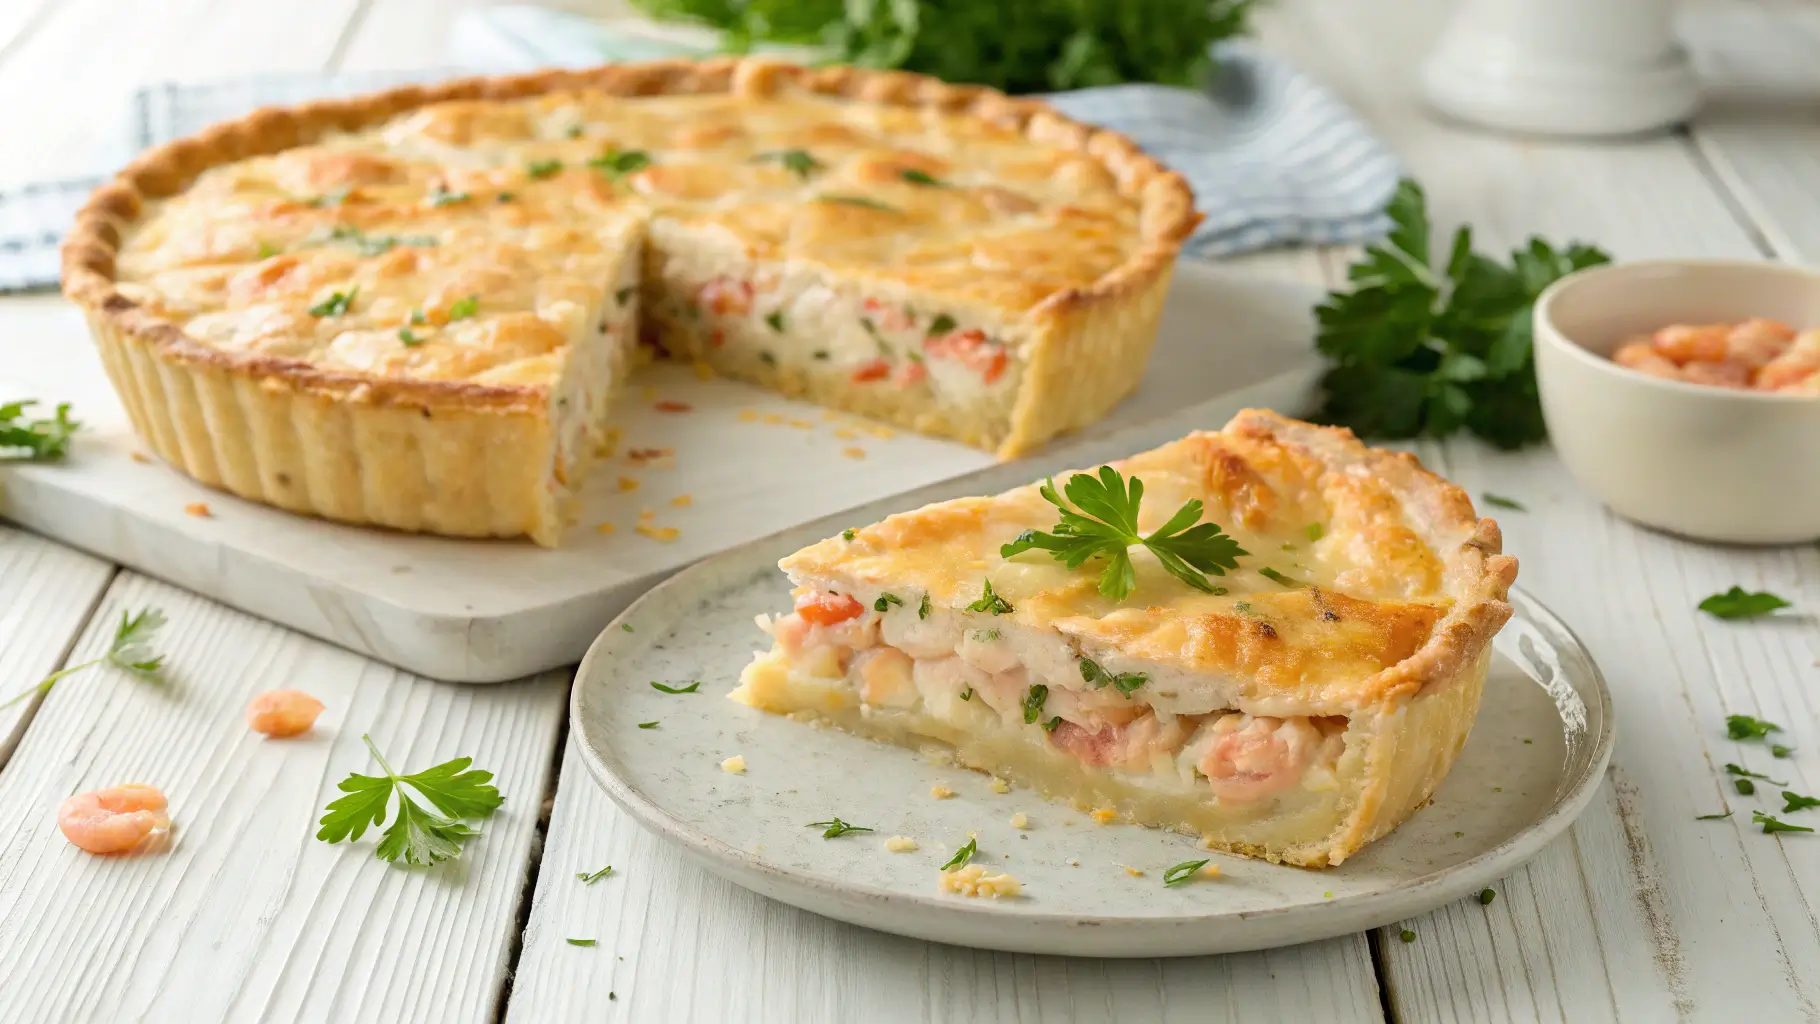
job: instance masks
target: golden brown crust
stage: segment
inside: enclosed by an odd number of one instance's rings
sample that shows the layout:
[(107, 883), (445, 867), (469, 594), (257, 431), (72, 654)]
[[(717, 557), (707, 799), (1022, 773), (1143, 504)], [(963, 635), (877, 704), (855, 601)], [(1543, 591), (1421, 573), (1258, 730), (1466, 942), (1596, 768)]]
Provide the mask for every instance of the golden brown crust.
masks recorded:
[[(161, 359), (193, 368), (209, 367), (259, 379), (263, 384), (365, 404), (517, 410), (542, 401), (541, 390), (327, 372), (304, 362), (214, 349), (191, 340), (171, 321), (145, 313), (117, 287), (116, 262), (124, 226), (138, 216), (146, 200), (173, 196), (209, 166), (306, 144), (330, 132), (354, 130), (428, 104), (456, 100), (517, 98), (561, 90), (595, 90), (618, 96), (723, 92), (760, 96), (790, 87), (867, 102), (956, 111), (1018, 129), (1033, 139), (1070, 146), (1101, 161), (1127, 195), (1139, 198), (1142, 246), (1130, 261), (1089, 287), (1056, 293), (1040, 308), (1073, 314), (1165, 287), (1178, 246), (1199, 220), (1186, 182), (1144, 154), (1123, 135), (1077, 124), (1036, 100), (1015, 99), (980, 87), (950, 85), (927, 76), (844, 67), (811, 69), (757, 57), (618, 64), (580, 71), (556, 70), (513, 76), (461, 79), (430, 86), (413, 85), (350, 99), (324, 100), (285, 109), (267, 108), (144, 153), (94, 194), (79, 213), (62, 249), (64, 293), (122, 335), (150, 347)], [(1020, 412), (1021, 431), (1005, 444), (1006, 455), (1023, 450), (1016, 438), (1038, 427), (1041, 413)]]

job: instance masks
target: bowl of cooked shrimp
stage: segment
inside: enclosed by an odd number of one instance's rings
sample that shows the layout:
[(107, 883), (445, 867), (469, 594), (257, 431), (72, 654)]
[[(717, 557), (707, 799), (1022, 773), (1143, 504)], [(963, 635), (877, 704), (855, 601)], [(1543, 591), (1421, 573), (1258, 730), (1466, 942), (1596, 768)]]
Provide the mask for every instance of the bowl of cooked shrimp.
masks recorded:
[(1564, 277), (1544, 292), (1534, 307), (1535, 360), (1542, 407), (1553, 445), (1578, 481), (1618, 514), (1648, 526), (1703, 540), (1753, 544), (1805, 543), (1820, 538), (1820, 273), (1782, 264), (1718, 260), (1656, 260), (1598, 266)]

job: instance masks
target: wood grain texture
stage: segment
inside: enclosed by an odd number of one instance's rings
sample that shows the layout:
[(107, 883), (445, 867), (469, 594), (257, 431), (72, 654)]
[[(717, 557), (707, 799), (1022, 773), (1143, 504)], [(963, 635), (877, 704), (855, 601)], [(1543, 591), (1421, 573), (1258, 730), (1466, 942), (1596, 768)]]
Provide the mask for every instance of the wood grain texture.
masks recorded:
[[(0, 526), (0, 701), (6, 701), (32, 687), (61, 666), (115, 571), (111, 565), (28, 533)], [(0, 711), (0, 768), (4, 765), (38, 706), (38, 698), (31, 697)]]
[[(1175, 960), (1122, 961), (1029, 956), (969, 950), (901, 938), (834, 922), (760, 897), (706, 872), (622, 814), (595, 784), (572, 746), (566, 755), (525, 941), (508, 1003), (507, 1022), (581, 1021), (750, 1022), (831, 1020), (996, 1022), (1069, 1020), (1096, 1021), (1382, 1020), (1377, 991), (1363, 935), (1263, 953)], [(589, 886), (575, 876), (608, 865), (615, 873)], [(575, 947), (568, 938), (596, 938), (596, 948)]]
[[(169, 684), (156, 687), (105, 668), (52, 690), (0, 778), (0, 914), (9, 934), (31, 940), (0, 943), (0, 971), (11, 984), (0, 1019), (29, 1021), (105, 1019), (487, 1021), (503, 982), (564, 702), (563, 677), (481, 688), (452, 686), (409, 677), (140, 577), (123, 573), (112, 586), (74, 655), (91, 656), (103, 649), (122, 610), (159, 606), (171, 620), (158, 647), (167, 654)], [(494, 773), (506, 802), (458, 861), (425, 871), (389, 865), (373, 857), (374, 837), (335, 847), (315, 840), (316, 820), (346, 774), (374, 770), (360, 734), (368, 731), (395, 766), (410, 772), (462, 754)], [(69, 794), (134, 781), (156, 784), (169, 796), (174, 827), (168, 849), (131, 856), (98, 858), (75, 849), (57, 832), (55, 808)], [(260, 690), (289, 687), (310, 691), (329, 707), (313, 732), (292, 740), (267, 740), (245, 727), (243, 707)]]
[[(1530, 514), (1498, 513), (1507, 547), (1523, 564), (1520, 580), (1581, 632), (1610, 681), (1621, 726), (1609, 784), (1570, 835), (1500, 885), (1490, 907), (1471, 899), (1376, 934), (1390, 1006), (1400, 1020), (1589, 1020), (1704, 1016), (1747, 1005), (1765, 1020), (1814, 1015), (1815, 983), (1791, 964), (1813, 963), (1817, 930), (1812, 909), (1820, 847), (1762, 835), (1747, 823), (1752, 807), (1780, 808), (1779, 799), (1739, 800), (1720, 771), (1727, 760), (1805, 781), (1802, 761), (1780, 762), (1724, 739), (1724, 714), (1740, 711), (1774, 718), (1812, 744), (1815, 630), (1811, 617), (1754, 625), (1720, 623), (1693, 610), (1699, 598), (1735, 583), (1787, 592), (1813, 588), (1815, 554), (1810, 551), (1737, 551), (1694, 545), (1638, 529), (1612, 516), (1577, 487), (1550, 451), (1503, 455), (1469, 440), (1416, 446), (1426, 460), (1477, 495), (1489, 490), (1527, 502)], [(1385, 67), (1415, 67), (1443, 13), (1433, 2), (1378, 6), (1282, 4), (1267, 15), (1265, 40), (1335, 86), (1396, 147), (1428, 189), (1439, 226), (1471, 222), (1480, 247), (1513, 247), (1529, 234), (1594, 240), (1621, 258), (1672, 255), (1755, 257), (1784, 221), (1767, 178), (1752, 202), (1768, 212), (1760, 224), (1740, 217), (1750, 205), (1723, 191), (1687, 137), (1674, 135), (1588, 146), (1481, 135), (1447, 127), (1419, 109), (1410, 79), (1385, 79)], [(1724, 804), (1738, 810), (1728, 822), (1694, 821)], [(1763, 8), (1731, 4), (1736, 13), (1745, 19), (1768, 16)], [(1800, 250), (1787, 237), (1775, 247), (1786, 255)]]

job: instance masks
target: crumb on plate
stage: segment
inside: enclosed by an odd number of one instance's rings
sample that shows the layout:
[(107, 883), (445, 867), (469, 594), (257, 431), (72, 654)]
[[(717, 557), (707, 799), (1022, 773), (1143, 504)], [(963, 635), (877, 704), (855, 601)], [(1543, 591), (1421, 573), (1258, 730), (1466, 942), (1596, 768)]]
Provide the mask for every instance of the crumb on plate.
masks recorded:
[(1009, 793), (1012, 787), (1004, 780), (994, 776), (989, 783), (989, 787), (994, 793), (1003, 794)]
[(861, 460), (866, 458), (866, 453), (864, 449), (856, 446), (844, 448), (841, 453), (847, 457), (852, 459)]
[(1111, 823), (1118, 819), (1118, 813), (1114, 808), (1108, 807), (1101, 807), (1092, 811), (1090, 816), (1095, 822), (1103, 825)]
[(900, 835), (888, 838), (885, 843), (885, 847), (888, 851), (896, 853), (912, 852), (918, 849), (919, 845), (915, 840), (909, 837)]
[(212, 517), (212, 512), (208, 504), (201, 502), (185, 505), (183, 511), (192, 516), (200, 518), (208, 518)]
[(1133, 877), (1144, 877), (1146, 871), (1133, 867), (1124, 865), (1120, 865), (1127, 874)]
[(684, 493), (676, 496), (671, 499), (671, 505), (679, 507), (690, 507), (693, 503), (693, 495)]
[(989, 897), (994, 899), (1020, 895), (1021, 883), (1007, 872), (989, 876), (982, 865), (970, 864), (957, 869), (941, 872), (939, 887), (943, 891), (971, 897)]
[(947, 799), (952, 797), (956, 794), (952, 789), (944, 785), (938, 784), (934, 784), (930, 791), (930, 795), (936, 799)]
[(596, 532), (605, 535), (614, 533), (616, 528), (612, 522), (602, 522), (596, 525)]
[(744, 774), (747, 769), (746, 761), (743, 755), (734, 755), (722, 761), (719, 766), (723, 772), (731, 774)]
[(1009, 822), (1012, 827), (1019, 829), (1028, 829), (1030, 826), (1030, 820), (1028, 816), (1025, 812), (1018, 812), (1012, 816)]
[(667, 527), (655, 528), (642, 523), (635, 527), (636, 531), (645, 536), (661, 542), (667, 543), (675, 541), (680, 535), (680, 529), (673, 527)]
[(623, 475), (618, 477), (617, 484), (619, 491), (624, 492), (629, 492), (637, 489), (640, 482), (633, 478)]

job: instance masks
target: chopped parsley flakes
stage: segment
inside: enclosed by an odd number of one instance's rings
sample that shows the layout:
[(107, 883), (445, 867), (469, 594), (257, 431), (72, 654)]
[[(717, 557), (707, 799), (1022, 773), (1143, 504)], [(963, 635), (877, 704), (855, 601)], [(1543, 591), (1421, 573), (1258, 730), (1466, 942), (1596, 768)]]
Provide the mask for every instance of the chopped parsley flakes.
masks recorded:
[(977, 839), (970, 838), (947, 862), (942, 865), (941, 870), (946, 871), (960, 868), (966, 865), (977, 852)]
[(478, 296), (470, 295), (451, 304), (448, 311), (448, 320), (453, 321), (474, 317), (478, 312)]
[(895, 605), (902, 606), (904, 603), (902, 599), (893, 594), (887, 593), (883, 593), (874, 603), (874, 611), (881, 613), (886, 612), (891, 605)]
[(843, 821), (837, 816), (830, 820), (811, 823), (805, 827), (821, 827), (825, 829), (823, 839), (832, 839), (853, 832), (869, 832), (874, 831), (872, 828), (852, 825)]
[(309, 308), (308, 312), (313, 317), (319, 318), (344, 315), (349, 311), (359, 291), (358, 285), (346, 292), (335, 291), (326, 299)]
[(1002, 597), (994, 592), (990, 579), (984, 581), (983, 595), (977, 600), (966, 606), (966, 610), (973, 612), (988, 613), (995, 615), (1009, 614), (1014, 610), (1013, 606)]
[(1023, 715), (1024, 722), (1028, 724), (1036, 723), (1045, 704), (1048, 691), (1048, 687), (1043, 684), (1035, 684), (1030, 687), (1022, 701)]
[(1081, 658), (1078, 664), (1081, 677), (1095, 689), (1102, 689), (1108, 684), (1112, 685), (1128, 698), (1137, 689), (1148, 681), (1147, 673), (1109, 673), (1091, 659)]

